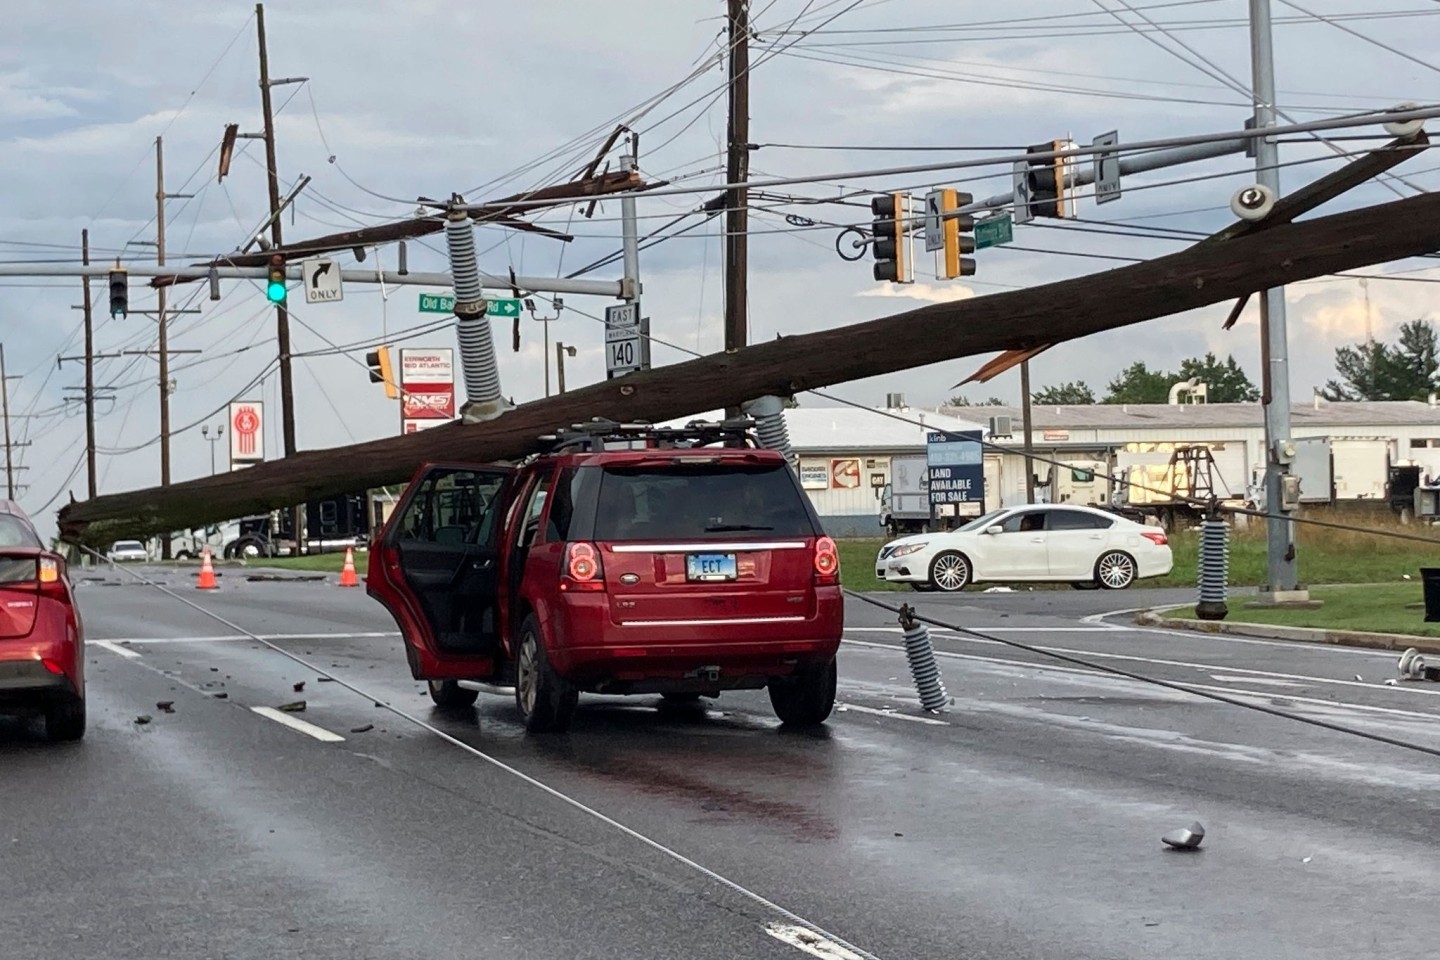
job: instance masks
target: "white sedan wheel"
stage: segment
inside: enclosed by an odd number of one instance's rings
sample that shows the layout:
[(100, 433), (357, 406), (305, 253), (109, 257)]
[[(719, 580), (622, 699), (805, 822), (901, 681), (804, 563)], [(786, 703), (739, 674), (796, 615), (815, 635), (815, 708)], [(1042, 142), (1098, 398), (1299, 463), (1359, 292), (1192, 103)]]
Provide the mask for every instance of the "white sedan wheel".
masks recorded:
[(1114, 590), (1129, 588), (1136, 576), (1136, 563), (1128, 554), (1118, 551), (1110, 551), (1100, 557), (1096, 565), (1096, 579), (1103, 588)]
[(940, 554), (931, 564), (930, 582), (936, 589), (946, 592), (958, 592), (970, 583), (971, 575), (969, 564), (964, 556), (953, 551)]

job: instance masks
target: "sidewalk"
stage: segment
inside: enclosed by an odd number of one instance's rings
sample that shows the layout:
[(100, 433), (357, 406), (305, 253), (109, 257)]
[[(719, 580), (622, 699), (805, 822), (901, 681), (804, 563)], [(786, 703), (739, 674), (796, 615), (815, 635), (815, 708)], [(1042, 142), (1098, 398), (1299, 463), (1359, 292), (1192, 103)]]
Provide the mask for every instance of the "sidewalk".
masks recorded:
[(1175, 607), (1165, 607), (1142, 611), (1135, 616), (1135, 622), (1141, 625), (1208, 633), (1218, 633), (1286, 641), (1335, 645), (1401, 651), (1412, 648), (1424, 653), (1440, 653), (1440, 638), (1397, 634), (1295, 627), (1278, 625), (1250, 623), (1228, 619), (1221, 621), (1203, 621), (1165, 617), (1164, 612)]

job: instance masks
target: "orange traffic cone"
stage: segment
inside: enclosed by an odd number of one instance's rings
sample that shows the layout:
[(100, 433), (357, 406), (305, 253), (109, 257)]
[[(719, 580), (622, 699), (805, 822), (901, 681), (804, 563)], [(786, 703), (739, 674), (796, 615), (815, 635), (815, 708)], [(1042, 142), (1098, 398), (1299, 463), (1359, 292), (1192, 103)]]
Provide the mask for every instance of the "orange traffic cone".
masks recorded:
[(210, 549), (207, 547), (202, 550), (202, 562), (197, 584), (197, 589), (208, 590), (218, 589), (218, 584), (212, 563)]
[(347, 547), (343, 568), (339, 582), (339, 586), (344, 587), (358, 587), (360, 584), (357, 575), (354, 563), (354, 555), (352, 547)]

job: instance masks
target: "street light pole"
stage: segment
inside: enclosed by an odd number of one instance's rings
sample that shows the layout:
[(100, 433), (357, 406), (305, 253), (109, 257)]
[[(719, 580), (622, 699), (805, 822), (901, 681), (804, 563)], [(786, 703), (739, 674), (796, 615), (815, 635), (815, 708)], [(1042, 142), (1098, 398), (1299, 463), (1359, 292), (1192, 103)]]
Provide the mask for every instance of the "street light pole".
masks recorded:
[(216, 473), (215, 452), (216, 444), (221, 441), (224, 431), (224, 425), (216, 425), (214, 437), (210, 436), (210, 429), (208, 425), (202, 425), (201, 429), (202, 435), (210, 445), (211, 476)]

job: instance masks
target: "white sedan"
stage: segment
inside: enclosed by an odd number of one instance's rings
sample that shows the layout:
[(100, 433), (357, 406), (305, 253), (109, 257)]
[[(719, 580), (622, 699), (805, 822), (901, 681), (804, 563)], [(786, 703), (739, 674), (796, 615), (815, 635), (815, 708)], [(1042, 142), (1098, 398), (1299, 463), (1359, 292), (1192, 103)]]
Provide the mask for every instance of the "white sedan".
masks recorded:
[(108, 559), (117, 562), (146, 562), (149, 558), (148, 551), (140, 541), (115, 541), (107, 552)]
[(886, 543), (876, 559), (877, 579), (911, 584), (915, 589), (954, 592), (980, 581), (1069, 582), (1080, 588), (1127, 589), (1136, 579), (1166, 575), (1173, 568), (1173, 557), (1165, 532), (1095, 508), (1065, 505), (1044, 505), (1009, 508), (991, 512), (953, 531), (906, 536)]

